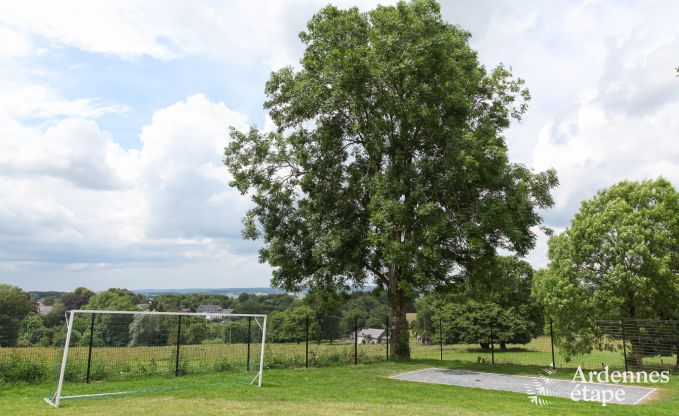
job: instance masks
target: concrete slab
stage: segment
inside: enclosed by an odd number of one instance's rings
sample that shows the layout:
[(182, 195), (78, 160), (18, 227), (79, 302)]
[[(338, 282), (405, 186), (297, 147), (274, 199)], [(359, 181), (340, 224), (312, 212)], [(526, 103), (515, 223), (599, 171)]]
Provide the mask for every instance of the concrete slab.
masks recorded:
[(401, 380), (487, 389), (507, 391), (525, 394), (529, 397), (538, 396), (544, 399), (549, 397), (578, 398), (582, 400), (586, 397), (590, 401), (632, 405), (641, 403), (652, 395), (657, 389), (617, 384), (589, 383), (582, 383), (548, 377), (547, 375), (538, 377), (522, 376), (473, 371), (432, 368), (397, 375), (390, 378)]

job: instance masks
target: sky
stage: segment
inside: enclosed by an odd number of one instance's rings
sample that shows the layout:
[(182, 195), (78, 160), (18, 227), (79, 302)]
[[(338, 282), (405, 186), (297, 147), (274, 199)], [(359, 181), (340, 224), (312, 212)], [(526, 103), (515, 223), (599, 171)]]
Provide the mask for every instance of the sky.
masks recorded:
[[(263, 109), (264, 85), (272, 70), (297, 64), (304, 48), (298, 37), (308, 19), (328, 1), (293, 0), (165, 1), (21, 1), (0, 2), (0, 281), (31, 290), (69, 290), (82, 285), (99, 291), (107, 288), (268, 287), (271, 269), (257, 260), (258, 242), (241, 240), (241, 218), (251, 203), (228, 185), (229, 175), (221, 160), (229, 128), (272, 127)], [(553, 208), (543, 212), (544, 224), (558, 232), (564, 231), (583, 200), (620, 180), (665, 177), (679, 187), (679, 80), (674, 69), (679, 65), (679, 1), (441, 1), (443, 18), (471, 32), (471, 43), (488, 69), (502, 62), (525, 80), (533, 96), (526, 116), (505, 133), (512, 161), (539, 171), (554, 167), (560, 179)], [(535, 268), (547, 265), (547, 238), (539, 233), (536, 248), (526, 257)], [(390, 1), (332, 1), (341, 8), (356, 6), (365, 11)]]

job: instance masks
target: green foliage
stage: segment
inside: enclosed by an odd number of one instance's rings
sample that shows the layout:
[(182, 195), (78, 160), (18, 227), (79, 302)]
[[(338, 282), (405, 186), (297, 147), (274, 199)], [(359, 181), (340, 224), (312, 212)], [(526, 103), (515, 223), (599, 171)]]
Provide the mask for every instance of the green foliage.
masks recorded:
[(51, 311), (44, 318), (46, 326), (50, 327), (54, 327), (65, 324), (66, 307), (59, 301), (55, 302)]
[[(438, 326), (437, 318), (442, 317), (444, 342), (449, 343), (479, 343), (485, 348), (492, 340), (500, 345), (509, 344), (527, 344), (533, 337), (542, 332), (542, 326), (527, 318), (529, 305), (522, 305), (515, 307), (503, 308), (493, 303), (484, 303), (473, 301), (469, 301), (463, 304), (446, 304), (440, 312), (434, 317), (436, 326)], [(437, 332), (433, 339), (440, 339)]]
[(234, 309), (234, 313), (253, 314), (268, 314), (276, 310), (284, 310), (288, 308), (297, 301), (293, 296), (286, 294), (276, 294), (258, 295), (243, 293), (237, 299), (226, 295), (202, 294), (172, 294), (156, 296), (150, 303), (150, 309), (156, 311), (178, 311), (183, 307), (187, 308), (194, 311), (201, 305), (207, 304), (218, 305), (225, 309), (229, 308)]
[(17, 354), (12, 354), (7, 357), (3, 357), (0, 361), (0, 375), (3, 380), (8, 383), (23, 382), (38, 382), (47, 380), (50, 374), (50, 369), (44, 362), (36, 360), (29, 360)]
[(316, 317), (312, 308), (306, 305), (302, 305), (282, 312), (283, 319), (280, 334), (281, 340), (304, 340), (306, 335), (306, 319), (309, 318), (309, 335), (312, 340), (318, 338), (320, 330)]
[(598, 193), (593, 199), (583, 202), (570, 227), (549, 240), (549, 266), (536, 275), (535, 290), (549, 315), (553, 317), (557, 341), (563, 350), (571, 354), (589, 351), (596, 337), (594, 320), (630, 318), (671, 319), (679, 318), (679, 310), (675, 307), (679, 302), (679, 195), (667, 179), (661, 179), (639, 182), (623, 181)]
[(81, 309), (88, 304), (89, 300), (96, 294), (85, 287), (80, 287), (71, 292), (69, 292), (63, 295), (59, 298), (59, 302), (64, 306), (66, 310), (76, 310)]
[[(102, 314), (96, 318), (96, 331), (106, 345), (115, 346), (122, 346), (127, 345), (130, 341), (130, 336), (129, 327), (132, 323), (134, 318), (132, 315), (118, 315)], [(137, 310), (134, 302), (138, 300), (135, 294), (126, 289), (118, 289), (112, 288), (91, 297), (85, 309), (98, 310), (108, 310), (127, 311)]]
[(204, 340), (208, 338), (209, 332), (208, 323), (202, 320), (196, 322), (192, 322), (188, 327), (185, 338), (181, 342), (188, 344), (201, 344)]
[(36, 313), (30, 313), (21, 323), (18, 342), (19, 346), (30, 346), (35, 345), (46, 346), (50, 344), (50, 339), (51, 333), (45, 325), (43, 317)]
[(145, 315), (136, 315), (129, 326), (129, 333), (130, 337), (129, 346), (143, 346), (166, 345), (170, 344), (171, 334), (176, 334), (176, 330), (168, 319), (161, 319), (157, 316)]
[(457, 287), (455, 292), (444, 296), (425, 296), (416, 303), (418, 310), (418, 319), (413, 327), (423, 342), (440, 340), (438, 328), (442, 319), (444, 340), (448, 343), (481, 343), (485, 346), (491, 338), (491, 324), (493, 328), (494, 341), (500, 343), (503, 348), (506, 343), (525, 344), (542, 333), (544, 322), (543, 310), (531, 294), (532, 287), (533, 269), (526, 261), (513, 257), (497, 256), (477, 265), (468, 277), (467, 281)]
[(0, 347), (12, 346), (16, 345), (20, 330), (22, 320), (31, 312), (35, 310), (35, 304), (31, 299), (28, 293), (23, 292), (20, 288), (13, 286), (4, 284), (0, 284)]
[(524, 255), (534, 244), (535, 236), (530, 229), (541, 222), (537, 209), (553, 205), (550, 189), (558, 183), (554, 171), (533, 174), (527, 167), (510, 163), (503, 134), (512, 118), (521, 119), (529, 96), (521, 80), (514, 79), (510, 71), (501, 66), (489, 71), (480, 64), (475, 51), (468, 45), (470, 34), (442, 20), (439, 5), (433, 0), (417, 0), (360, 13), (357, 8), (341, 10), (333, 6), (324, 7), (310, 20), (300, 38), (306, 46), (299, 71), (289, 67), (274, 72), (266, 85), (266, 107), (278, 130), (265, 135), (254, 128), (247, 132), (231, 131), (231, 142), (225, 151), (225, 162), (233, 176), (231, 185), (252, 196), (254, 207), (245, 215), (244, 237), (264, 240), (259, 257), (273, 267), (273, 285), (292, 291), (305, 287), (342, 291), (351, 285), (364, 285), (370, 278), (389, 292), (396, 355), (408, 356), (408, 332), (404, 308), (417, 291), (449, 284), (480, 259), (494, 255), (498, 246)]

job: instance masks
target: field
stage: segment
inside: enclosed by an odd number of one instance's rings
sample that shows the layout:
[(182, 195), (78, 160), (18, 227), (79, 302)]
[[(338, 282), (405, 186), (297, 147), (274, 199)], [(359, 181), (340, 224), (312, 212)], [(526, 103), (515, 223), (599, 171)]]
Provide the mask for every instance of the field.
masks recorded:
[[(70, 415), (181, 415), (198, 414), (207, 416), (228, 414), (247, 415), (355, 415), (378, 414), (401, 415), (421, 414), (432, 415), (589, 415), (596, 414), (619, 415), (674, 415), (679, 404), (679, 379), (675, 376), (663, 387), (659, 397), (650, 403), (636, 406), (610, 405), (604, 408), (594, 403), (575, 402), (565, 399), (550, 399), (551, 405), (539, 406), (530, 403), (527, 395), (521, 394), (391, 380), (388, 376), (408, 371), (435, 366), (486, 370), (490, 368), (458, 361), (415, 360), (407, 363), (389, 363), (325, 368), (268, 370), (265, 374), (264, 386), (260, 388), (236, 383), (237, 374), (195, 374), (177, 378), (169, 377), (146, 377), (126, 382), (107, 382), (81, 386), (83, 392), (134, 390), (144, 392), (121, 397), (67, 401), (60, 410), (52, 409), (42, 402), (42, 398), (51, 388), (50, 384), (5, 386), (0, 393), (0, 414), (17, 416), (53, 414)], [(538, 368), (498, 365), (491, 371), (517, 374), (536, 375)], [(558, 377), (572, 378), (572, 371), (560, 370)]]
[[(94, 380), (122, 378), (138, 375), (166, 375), (175, 373), (175, 346), (156, 346), (152, 347), (93, 347), (91, 373)], [(548, 367), (552, 361), (550, 337), (539, 337), (525, 345), (509, 345), (505, 351), (496, 347), (494, 358), (488, 350), (481, 350), (478, 345), (444, 345), (442, 355), (440, 345), (411, 344), (413, 359), (439, 359), (472, 363), (483, 362)], [(247, 344), (203, 344), (199, 345), (182, 345), (180, 349), (180, 372), (185, 374), (246, 369)], [(54, 379), (61, 359), (61, 349), (52, 347), (0, 348), (0, 366), (12, 357), (31, 363), (39, 363), (40, 369), (45, 375), (42, 379)], [(322, 367), (354, 364), (354, 344), (346, 340), (342, 342), (309, 342), (309, 366)], [(556, 368), (575, 368), (579, 365), (588, 369), (598, 369), (608, 365), (611, 369), (625, 369), (621, 351), (595, 350), (589, 354), (574, 356), (567, 362), (555, 347)], [(305, 344), (301, 343), (267, 343), (264, 366), (269, 369), (305, 367)], [(85, 376), (88, 351), (87, 347), (71, 347), (66, 378), (72, 381), (82, 380)], [(386, 346), (382, 345), (358, 345), (358, 361), (362, 364), (386, 361)], [(646, 366), (673, 369), (677, 356), (664, 357), (644, 357)], [(250, 346), (251, 368), (258, 366), (260, 347), (257, 343)], [(31, 381), (41, 379), (40, 376), (24, 380)], [(9, 381), (15, 381), (10, 377), (4, 377)]]

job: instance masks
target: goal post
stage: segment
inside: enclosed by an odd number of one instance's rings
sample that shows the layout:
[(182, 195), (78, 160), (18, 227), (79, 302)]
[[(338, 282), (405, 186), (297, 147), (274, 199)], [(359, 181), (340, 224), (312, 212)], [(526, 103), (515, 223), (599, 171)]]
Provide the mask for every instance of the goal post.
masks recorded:
[[(179, 312), (82, 310), (72, 310), (67, 313), (66, 331), (55, 394), (44, 399), (49, 404), (57, 408), (66, 399), (108, 396), (135, 393), (140, 391), (97, 391), (106, 387), (106, 380), (124, 381), (137, 376), (178, 376), (189, 373), (206, 373), (213, 372), (228, 373), (227, 379), (232, 382), (242, 381), (261, 386), (263, 377), (267, 322), (267, 314), (238, 314), (219, 312), (201, 313)], [(102, 382), (91, 386), (92, 381)]]

